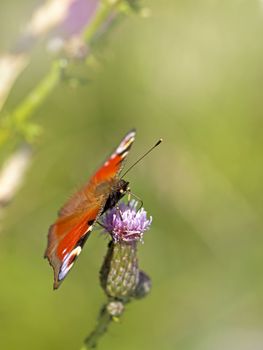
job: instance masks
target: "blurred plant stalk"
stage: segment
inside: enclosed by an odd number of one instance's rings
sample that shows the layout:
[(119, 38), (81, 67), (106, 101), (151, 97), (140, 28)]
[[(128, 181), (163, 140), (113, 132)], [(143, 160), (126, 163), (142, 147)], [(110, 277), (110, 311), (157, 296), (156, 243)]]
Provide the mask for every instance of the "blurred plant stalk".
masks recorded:
[[(58, 52), (59, 58), (56, 56), (53, 64), (49, 71), (43, 79), (13, 111), (4, 114), (1, 119), (0, 140), (0, 146), (7, 141), (10, 137), (14, 137), (18, 134), (28, 141), (27, 139), (33, 138), (32, 131), (38, 128), (31, 128), (26, 124), (36, 110), (52, 92), (56, 86), (62, 79), (68, 64), (72, 63), (75, 59), (79, 59), (79, 51), (84, 51), (82, 59), (83, 63), (87, 63), (87, 57), (91, 51), (91, 47), (95, 38), (102, 32), (109, 28), (112, 21), (121, 14), (129, 9), (129, 2), (122, 0), (115, 1), (109, 0), (104, 0), (100, 2), (96, 0), (88, 0), (93, 2), (93, 7), (89, 9), (91, 18), (84, 18), (88, 25), (76, 29), (77, 33), (71, 31), (70, 36), (62, 40), (63, 47), (57, 49), (63, 48), (63, 52)], [(30, 60), (30, 54), (36, 42), (36, 41), (56, 27), (65, 25), (66, 20), (70, 22), (68, 11), (70, 10), (70, 5), (84, 2), (81, 0), (71, 0), (63, 1), (55, 0), (48, 3), (36, 11), (13, 51), (15, 53), (4, 55), (0, 60), (0, 108), (3, 108), (4, 104), (11, 89), (17, 78), (22, 71), (28, 64)], [(67, 25), (72, 27), (72, 23)], [(86, 50), (82, 48), (86, 46)], [(34, 136), (38, 137), (38, 133)]]
[(1, 111), (13, 85), (18, 77), (29, 63), (30, 61), (30, 54), (37, 41), (65, 19), (69, 10), (70, 6), (75, 0), (55, 0), (51, 1), (47, 1), (33, 13), (31, 18), (27, 24), (24, 31), (18, 39), (14, 47), (7, 53), (0, 56), (0, 111)]
[[(89, 62), (88, 57), (91, 53), (95, 42), (109, 30), (113, 21), (139, 8), (136, 1), (132, 0), (49, 0), (36, 10), (27, 24), (23, 32), (10, 52), (0, 56), (0, 149), (9, 143), (12, 147), (7, 147), (8, 151), (13, 150), (14, 154), (7, 154), (4, 158), (12, 158), (21, 147), (21, 143), (31, 145), (38, 139), (41, 132), (40, 126), (31, 122), (34, 112), (43, 104), (46, 99), (62, 81), (67, 82), (67, 68), (77, 61), (88, 66)], [(49, 42), (49, 50), (55, 52), (54, 59), (50, 69), (42, 79), (12, 111), (5, 111), (5, 103), (18, 77), (29, 64), (33, 50), (37, 43), (46, 35), (51, 35)], [(8, 203), (19, 187), (14, 184), (14, 190), (9, 191), (13, 195), (8, 197)], [(62, 31), (63, 35), (58, 39), (56, 32), (60, 33)], [(19, 184), (26, 173), (22, 171)], [(5, 185), (0, 179), (0, 188)], [(4, 198), (0, 198), (1, 202), (7, 202)], [(27, 156), (29, 165), (31, 157)]]

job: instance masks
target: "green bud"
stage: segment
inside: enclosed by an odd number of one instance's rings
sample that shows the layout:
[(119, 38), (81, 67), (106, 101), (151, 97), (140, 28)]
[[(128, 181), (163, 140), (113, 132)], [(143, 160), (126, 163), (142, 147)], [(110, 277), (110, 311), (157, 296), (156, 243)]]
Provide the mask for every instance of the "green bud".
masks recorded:
[(137, 242), (128, 243), (124, 242), (115, 242), (111, 241), (109, 245), (107, 254), (100, 272), (100, 277), (101, 285), (108, 297), (120, 300), (127, 302), (130, 298), (134, 296), (135, 291), (139, 281), (139, 274), (137, 254)]

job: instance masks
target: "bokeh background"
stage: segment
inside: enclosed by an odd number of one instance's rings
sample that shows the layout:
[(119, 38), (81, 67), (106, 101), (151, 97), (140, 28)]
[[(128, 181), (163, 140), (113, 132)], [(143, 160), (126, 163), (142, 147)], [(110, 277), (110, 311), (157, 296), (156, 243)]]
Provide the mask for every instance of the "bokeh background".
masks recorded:
[[(263, 85), (263, 4), (259, 1), (232, 0), (168, 1), (151, 0), (143, 3), (151, 9), (151, 16), (145, 20), (134, 14), (116, 25), (99, 50), (100, 64), (96, 69), (86, 72), (88, 84), (74, 88), (67, 84), (60, 84), (35, 113), (34, 120), (42, 126), (43, 132), (35, 148), (33, 162), (21, 189), (7, 208), (1, 225), (0, 242), (1, 281), (0, 290), (0, 349), (80, 349), (83, 340), (95, 324), (99, 309), (105, 298), (99, 283), (99, 271), (108, 243), (95, 230), (73, 270), (58, 291), (52, 291), (52, 270), (43, 258), (48, 228), (55, 218), (57, 210), (74, 190), (84, 183), (130, 128), (137, 127), (137, 139), (128, 160), (130, 165), (161, 136), (165, 142), (151, 155), (127, 175), (134, 193), (143, 198), (145, 208), (153, 217), (152, 229), (145, 235), (145, 244), (139, 247), (140, 266), (152, 277), (153, 289), (146, 299), (129, 304), (119, 324), (112, 325), (100, 344), (99, 349), (112, 349), (249, 350), (263, 349), (263, 208), (262, 189), (263, 167), (262, 163), (263, 139), (262, 135)], [(39, 1), (31, 0), (0, 0), (0, 21), (1, 25), (0, 50), (4, 51), (11, 47), (22, 27)], [(17, 104), (45, 73), (51, 60), (40, 45), (34, 50), (32, 62), (18, 80), (7, 102), (7, 109), (12, 110)]]

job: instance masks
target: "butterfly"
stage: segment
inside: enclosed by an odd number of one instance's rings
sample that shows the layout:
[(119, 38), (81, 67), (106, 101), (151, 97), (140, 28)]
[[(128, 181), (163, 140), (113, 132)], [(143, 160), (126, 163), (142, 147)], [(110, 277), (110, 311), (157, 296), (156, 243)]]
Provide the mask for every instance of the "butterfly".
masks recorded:
[(115, 150), (82, 188), (70, 198), (58, 213), (58, 217), (54, 224), (49, 227), (47, 250), (45, 252), (45, 258), (47, 258), (54, 271), (54, 289), (58, 288), (73, 266), (76, 259), (79, 255), (94, 225), (100, 216), (107, 210), (114, 207), (123, 196), (127, 193), (129, 184), (128, 182), (119, 177), (124, 162), (135, 139), (135, 131), (134, 129), (127, 133)]

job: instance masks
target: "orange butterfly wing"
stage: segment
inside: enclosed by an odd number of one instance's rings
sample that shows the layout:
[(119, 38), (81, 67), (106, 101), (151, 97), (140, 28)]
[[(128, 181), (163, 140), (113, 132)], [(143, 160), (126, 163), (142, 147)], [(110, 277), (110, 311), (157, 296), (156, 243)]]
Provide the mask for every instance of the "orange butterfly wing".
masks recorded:
[(114, 185), (118, 179), (118, 175), (123, 167), (123, 163), (128, 154), (129, 150), (135, 139), (135, 131), (133, 130), (126, 135), (117, 148), (90, 180), (82, 189), (72, 196), (59, 212), (57, 221), (50, 227), (48, 237), (48, 244), (45, 255), (54, 271), (54, 289), (58, 288), (60, 284), (72, 267), (92, 229), (94, 224), (102, 212), (108, 198), (113, 190)]

